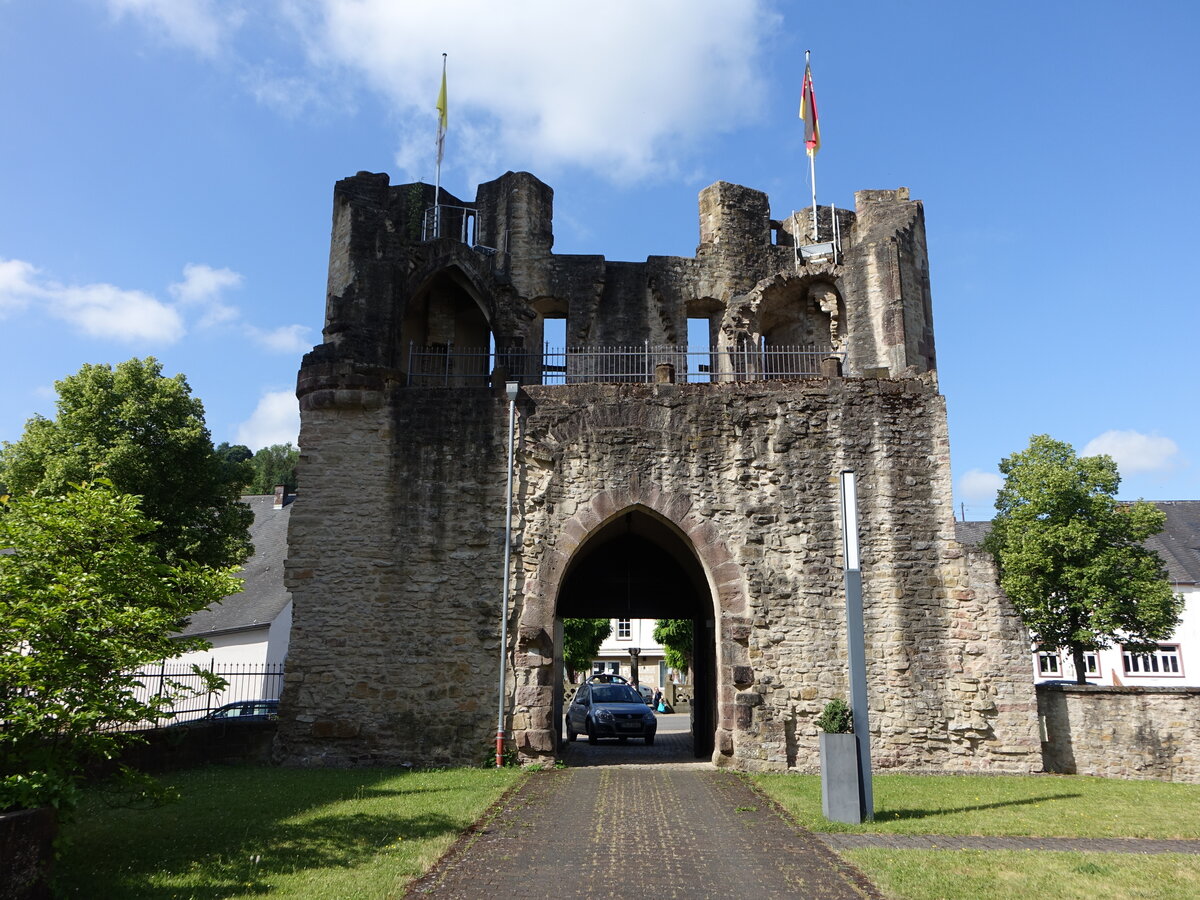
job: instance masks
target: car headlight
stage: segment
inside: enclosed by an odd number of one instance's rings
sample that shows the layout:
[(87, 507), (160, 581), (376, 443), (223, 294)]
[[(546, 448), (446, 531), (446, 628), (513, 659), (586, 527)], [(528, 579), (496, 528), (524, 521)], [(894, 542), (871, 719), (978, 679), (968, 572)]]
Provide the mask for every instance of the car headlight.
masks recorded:
[(595, 719), (600, 722), (604, 722), (609, 723), (613, 721), (613, 715), (611, 711), (602, 709), (595, 712)]

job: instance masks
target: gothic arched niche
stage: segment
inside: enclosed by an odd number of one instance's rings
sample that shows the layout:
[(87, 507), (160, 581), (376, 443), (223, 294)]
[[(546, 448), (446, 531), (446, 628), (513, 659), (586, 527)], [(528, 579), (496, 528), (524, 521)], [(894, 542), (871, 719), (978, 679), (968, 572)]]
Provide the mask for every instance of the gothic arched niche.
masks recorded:
[(824, 281), (792, 282), (764, 294), (758, 310), (758, 331), (768, 346), (789, 346), (808, 350), (828, 352), (840, 344), (845, 330), (844, 304), (834, 284)]
[(450, 267), (436, 272), (410, 297), (406, 305), (401, 331), (401, 357), (408, 359), (412, 350), (418, 354), (422, 365), (413, 364), (416, 374), (437, 369), (436, 360), (430, 360), (438, 354), (454, 356), (454, 374), (468, 378), (486, 375), (489, 367), (488, 357), (491, 346), (492, 333), (483, 303), (473, 285), (460, 270)]

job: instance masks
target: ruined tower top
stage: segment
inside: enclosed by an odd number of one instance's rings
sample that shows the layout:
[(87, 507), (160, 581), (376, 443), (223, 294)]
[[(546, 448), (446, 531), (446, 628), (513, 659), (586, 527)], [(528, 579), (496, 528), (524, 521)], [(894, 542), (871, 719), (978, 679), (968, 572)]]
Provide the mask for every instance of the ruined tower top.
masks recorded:
[[(811, 209), (773, 220), (766, 193), (721, 181), (700, 192), (699, 243), (695, 257), (651, 256), (641, 263), (607, 261), (603, 256), (553, 253), (553, 190), (529, 173), (509, 173), (478, 187), (474, 201), (462, 201), (443, 190), (436, 206), (431, 185), (391, 185), (386, 175), (362, 172), (336, 184), (324, 342), (306, 359), (306, 369), (333, 390), (357, 380), (410, 386), (440, 377), (444, 383), (486, 385), (497, 367), (525, 383), (568, 383), (622, 376), (650, 379), (655, 363), (669, 362), (678, 380), (715, 382), (812, 376), (833, 371), (821, 361), (835, 358), (839, 373), (854, 377), (905, 377), (936, 369), (922, 204), (902, 189), (858, 191), (854, 210), (817, 208), (818, 232), (813, 240)], [(600, 354), (601, 348), (646, 349), (643, 361), (620, 373), (610, 362), (583, 362), (582, 353)], [(565, 348), (545, 348), (545, 320), (565, 319)], [(688, 348), (689, 319), (707, 322), (708, 347)]]

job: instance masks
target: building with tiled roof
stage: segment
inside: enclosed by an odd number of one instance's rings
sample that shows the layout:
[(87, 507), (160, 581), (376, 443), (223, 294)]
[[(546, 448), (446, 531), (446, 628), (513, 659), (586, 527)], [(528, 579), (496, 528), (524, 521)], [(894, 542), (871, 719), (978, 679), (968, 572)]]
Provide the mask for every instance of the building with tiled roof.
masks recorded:
[[(1167, 516), (1164, 530), (1144, 543), (1162, 558), (1175, 591), (1184, 596), (1186, 602), (1180, 624), (1170, 639), (1160, 643), (1157, 653), (1145, 654), (1127, 652), (1120, 644), (1087, 655), (1088, 683), (1124, 686), (1200, 686), (1200, 501), (1157, 501), (1153, 504)], [(1076, 679), (1074, 663), (1065, 652), (1042, 651), (1034, 647), (1030, 657), (1031, 673), (1036, 682)], [(969, 547), (978, 547), (991, 529), (989, 521), (956, 522), (956, 540)]]

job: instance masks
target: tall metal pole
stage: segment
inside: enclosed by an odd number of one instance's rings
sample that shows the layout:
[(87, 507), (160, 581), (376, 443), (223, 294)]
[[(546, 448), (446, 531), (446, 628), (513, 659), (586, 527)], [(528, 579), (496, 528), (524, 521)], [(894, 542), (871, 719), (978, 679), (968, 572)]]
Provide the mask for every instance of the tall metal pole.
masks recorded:
[(505, 683), (507, 652), (507, 622), (509, 601), (512, 529), (513, 485), (515, 430), (515, 403), (519, 389), (519, 382), (506, 382), (506, 395), (509, 402), (505, 532), (500, 642), (498, 709), (496, 744), (496, 768), (503, 768), (503, 760), (505, 736)]
[(841, 497), (844, 555), (844, 572), (847, 600), (847, 638), (853, 729), (858, 749), (858, 773), (861, 803), (860, 812), (864, 821), (873, 821), (873, 799), (870, 748), (869, 716), (867, 696), (863, 602), (858, 533), (857, 501), (855, 472), (845, 470), (841, 475)]

